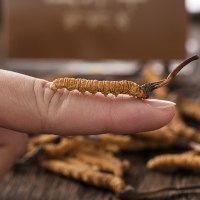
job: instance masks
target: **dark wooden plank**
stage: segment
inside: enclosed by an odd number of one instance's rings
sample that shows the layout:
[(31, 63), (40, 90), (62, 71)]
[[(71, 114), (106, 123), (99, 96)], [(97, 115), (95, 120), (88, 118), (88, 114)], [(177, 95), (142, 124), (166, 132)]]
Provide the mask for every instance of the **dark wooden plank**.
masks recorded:
[[(5, 200), (19, 199), (22, 200), (36, 200), (40, 199), (47, 200), (53, 200), (57, 199), (62, 200), (66, 199), (71, 200), (117, 200), (115, 194), (109, 191), (91, 186), (80, 182), (57, 175), (42, 169), (36, 165), (32, 164), (32, 165), (19, 166), (15, 166), (9, 173), (7, 173), (0, 183), (0, 199)], [(130, 153), (124, 153), (120, 155), (121, 158), (130, 160), (132, 164), (131, 167), (125, 175), (124, 178), (127, 184), (130, 184), (139, 190), (145, 190), (163, 186), (168, 185), (187, 185), (196, 184), (200, 182), (200, 177), (198, 173), (190, 172), (192, 171), (181, 170), (171, 173), (170, 172), (166, 173), (155, 171), (148, 170), (145, 165), (147, 160), (156, 155), (169, 152), (170, 151), (164, 150), (162, 151), (149, 151)], [(182, 192), (178, 194), (174, 192), (164, 192), (164, 199), (193, 199), (195, 200), (200, 199), (200, 190), (196, 190), (190, 194)]]

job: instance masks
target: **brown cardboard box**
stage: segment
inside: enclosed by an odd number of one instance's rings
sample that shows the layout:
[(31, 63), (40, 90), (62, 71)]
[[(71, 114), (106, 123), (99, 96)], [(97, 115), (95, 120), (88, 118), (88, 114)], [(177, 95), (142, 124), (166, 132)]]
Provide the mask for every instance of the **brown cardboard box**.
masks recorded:
[(103, 59), (181, 59), (185, 57), (185, 50), (184, 46), (186, 35), (187, 15), (185, 9), (183, 0), (92, 0), (35, 0), (31, 1), (23, 0), (4, 0), (4, 16), (5, 58), (61, 58), (84, 59), (94, 60)]

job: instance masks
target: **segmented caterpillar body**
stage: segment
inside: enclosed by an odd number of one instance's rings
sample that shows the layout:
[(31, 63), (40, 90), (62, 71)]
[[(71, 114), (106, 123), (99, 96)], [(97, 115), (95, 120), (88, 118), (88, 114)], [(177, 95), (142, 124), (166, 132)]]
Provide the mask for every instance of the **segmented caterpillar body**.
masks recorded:
[(141, 86), (133, 82), (129, 81), (105, 81), (89, 80), (83, 79), (65, 78), (61, 78), (54, 80), (50, 86), (51, 89), (54, 90), (65, 88), (70, 91), (77, 89), (80, 92), (84, 94), (87, 91), (93, 94), (100, 92), (106, 96), (110, 93), (115, 94), (113, 95), (118, 96), (118, 94), (127, 94), (131, 96), (135, 96), (140, 98), (147, 99), (152, 91), (163, 86), (167, 85), (176, 74), (185, 66), (192, 61), (199, 59), (199, 56), (196, 55), (191, 57), (183, 62), (179, 65), (171, 72), (167, 78), (157, 82), (147, 83)]
[(98, 92), (100, 92), (106, 96), (110, 93), (111, 93), (116, 96), (118, 96), (118, 94), (127, 94), (132, 96), (136, 96), (142, 98), (146, 97), (143, 91), (139, 85), (133, 82), (129, 81), (119, 81), (121, 82), (115, 81), (106, 81), (88, 80), (84, 79), (64, 78), (60, 78), (55, 80), (54, 80), (50, 87), (53, 91), (54, 90), (65, 88), (70, 91), (77, 89), (80, 92), (84, 94), (87, 91), (93, 94), (95, 94)]

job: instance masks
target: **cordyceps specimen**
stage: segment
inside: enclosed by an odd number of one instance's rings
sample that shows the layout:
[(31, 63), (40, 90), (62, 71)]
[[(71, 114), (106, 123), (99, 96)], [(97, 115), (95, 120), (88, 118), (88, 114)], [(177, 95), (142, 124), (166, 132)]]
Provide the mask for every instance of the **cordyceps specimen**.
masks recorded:
[(147, 162), (147, 166), (149, 169), (166, 170), (183, 169), (187, 169), (197, 171), (199, 171), (200, 167), (200, 158), (199, 151), (195, 151), (193, 150), (191, 151), (185, 152), (181, 154), (172, 154), (160, 155), (155, 157), (151, 159)]
[(93, 94), (93, 95), (97, 93), (98, 92), (100, 92), (106, 96), (110, 93), (111, 93), (116, 96), (118, 96), (118, 94), (127, 94), (131, 96), (135, 96), (139, 98), (147, 99), (152, 91), (163, 86), (167, 85), (176, 74), (185, 66), (189, 63), (200, 58), (199, 56), (195, 55), (184, 61), (179, 65), (169, 74), (167, 78), (157, 82), (153, 82), (145, 83), (144, 85), (140, 86), (137, 84), (133, 82), (124, 80), (124, 81), (117, 82), (119, 81), (105, 81), (89, 80), (83, 79), (65, 78), (61, 78), (54, 80), (50, 86), (50, 89), (55, 90), (65, 88), (70, 91), (77, 89), (80, 92), (84, 94), (87, 91)]

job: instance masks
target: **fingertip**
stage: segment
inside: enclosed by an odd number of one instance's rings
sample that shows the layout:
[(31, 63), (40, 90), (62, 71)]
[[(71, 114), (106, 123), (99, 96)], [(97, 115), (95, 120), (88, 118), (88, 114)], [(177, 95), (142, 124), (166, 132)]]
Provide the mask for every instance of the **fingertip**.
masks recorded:
[(113, 125), (108, 127), (109, 132), (124, 133), (128, 134), (131, 133), (147, 131), (158, 129), (164, 126), (170, 122), (173, 118), (175, 114), (175, 104), (172, 102), (157, 100), (147, 100), (149, 101), (138, 99), (129, 99), (125, 101), (123, 101), (120, 106), (120, 102), (115, 101), (116, 105), (116, 106), (111, 107), (113, 108), (112, 113), (109, 115), (112, 116), (112, 121)]
[(175, 114), (176, 109), (175, 106), (175, 105), (167, 105), (169, 106), (164, 107), (166, 106), (162, 106), (159, 108), (154, 108), (156, 116), (155, 118), (155, 122), (154, 125), (153, 130), (158, 129), (168, 124), (173, 118)]
[(168, 101), (159, 100), (155, 99), (150, 99), (152, 100), (145, 100), (144, 102), (147, 104), (146, 109), (149, 109), (148, 115), (146, 117), (147, 122), (146, 123), (146, 129), (145, 131), (155, 130), (160, 128), (168, 124), (173, 118), (175, 114), (175, 103)]
[(173, 118), (175, 114), (175, 107), (176, 103), (170, 101), (154, 99), (147, 99), (149, 100), (144, 100), (144, 101), (147, 105), (153, 109), (152, 113), (153, 112), (155, 112), (157, 116), (158, 125), (161, 127), (169, 123)]
[(144, 102), (152, 107), (156, 109), (164, 109), (170, 107), (172, 107), (176, 105), (176, 103), (170, 101), (155, 99), (145, 99)]

